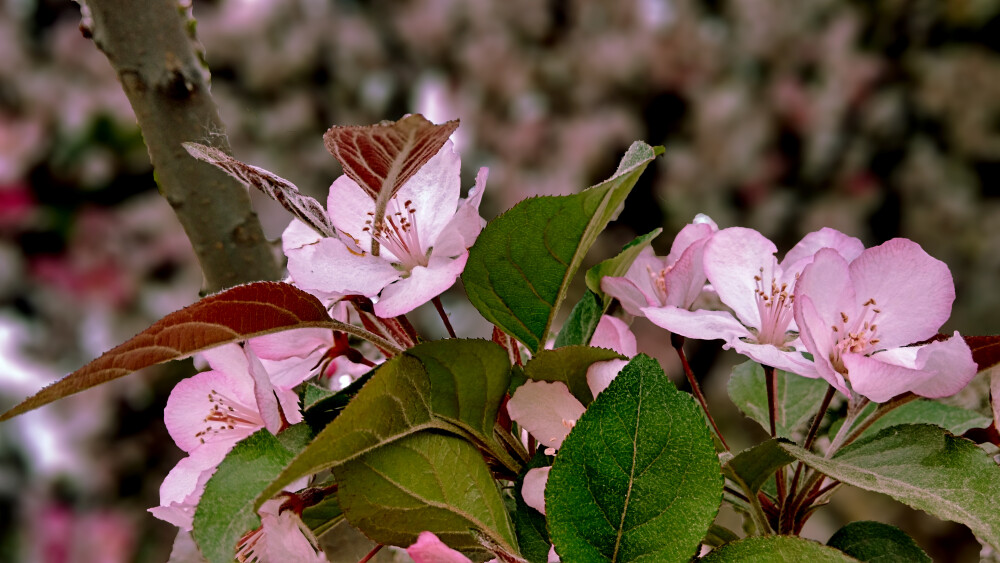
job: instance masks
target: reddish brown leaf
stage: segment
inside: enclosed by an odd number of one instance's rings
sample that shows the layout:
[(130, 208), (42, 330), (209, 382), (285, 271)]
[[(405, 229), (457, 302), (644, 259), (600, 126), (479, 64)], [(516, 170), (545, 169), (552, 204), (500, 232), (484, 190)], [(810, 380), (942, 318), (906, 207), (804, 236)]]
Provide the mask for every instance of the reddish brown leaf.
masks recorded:
[(973, 358), (980, 372), (997, 365), (1000, 364), (1000, 335), (984, 335), (980, 336), (963, 336), (972, 351)]
[[(458, 127), (457, 119), (437, 126), (418, 114), (411, 114), (397, 121), (367, 126), (336, 126), (328, 130), (324, 136), (325, 146), (341, 164), (345, 174), (356, 182), (371, 196), (375, 203), (373, 223), (378, 225), (384, 216), (387, 203), (405, 183), (429, 160), (439, 151), (453, 131)], [(373, 242), (372, 252), (377, 254), (377, 243)]]
[(182, 145), (193, 157), (218, 167), (246, 186), (258, 189), (279, 203), (295, 216), (323, 236), (338, 238), (335, 230), (323, 206), (314, 198), (301, 194), (294, 184), (266, 170), (242, 162), (215, 148), (195, 143), (187, 142)]
[(259, 282), (237, 287), (206, 297), (194, 304), (168, 315), (128, 341), (112, 349), (82, 368), (55, 382), (0, 416), (1, 421), (146, 367), (187, 356), (208, 348), (282, 330), (306, 327), (332, 327), (342, 324), (331, 320), (323, 304), (313, 296), (288, 284), (275, 282)]

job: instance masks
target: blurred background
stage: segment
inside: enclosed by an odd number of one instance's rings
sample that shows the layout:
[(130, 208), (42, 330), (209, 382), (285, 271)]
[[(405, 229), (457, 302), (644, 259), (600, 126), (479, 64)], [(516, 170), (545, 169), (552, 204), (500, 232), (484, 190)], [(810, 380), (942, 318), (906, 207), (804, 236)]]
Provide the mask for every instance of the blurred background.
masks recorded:
[[(592, 263), (610, 256), (633, 237), (662, 226), (665, 232), (653, 245), (664, 255), (675, 233), (701, 211), (721, 225), (757, 228), (785, 251), (806, 233), (828, 225), (874, 245), (897, 236), (910, 237), (951, 267), (959, 297), (945, 330), (984, 335), (1000, 328), (1000, 0), (632, 0), (604, 1), (570, 0), (196, 0), (194, 9), (217, 103), (237, 158), (280, 174), (322, 201), (340, 167), (322, 146), (322, 133), (333, 124), (368, 124), (419, 111), (434, 122), (461, 118), (457, 141), (466, 188), (480, 165), (491, 168), (482, 214), (488, 219), (531, 195), (574, 193), (609, 176), (633, 139), (666, 146), (666, 153), (647, 169), (622, 214), (587, 258)], [(0, 408), (6, 408), (198, 297), (202, 277), (185, 236), (156, 186), (141, 134), (107, 59), (79, 32), (80, 8), (68, 0), (0, 0)], [(162, 426), (162, 410), (172, 385), (193, 368), (180, 362), (117, 381), (0, 425), (0, 560), (54, 562), (166, 561), (175, 529), (144, 512), (158, 503), (158, 484), (181, 455)], [(875, 495), (845, 490), (807, 526), (806, 535), (823, 542), (846, 520), (873, 519), (894, 524), (911, 533), (936, 561), (979, 561), (979, 546), (965, 528), (937, 520)], [(692, 362), (733, 445), (749, 445), (765, 434), (735, 410), (724, 391), (729, 368), (738, 358), (712, 344), (691, 344)], [(676, 382), (684, 383), (664, 333), (641, 319), (634, 323), (641, 350), (660, 358)], [(490, 331), (457, 287), (443, 299), (460, 334), (488, 337)], [(290, 219), (281, 207), (254, 193), (255, 206), (269, 238), (276, 239)], [(980, 380), (958, 401), (982, 409), (985, 397)], [(414, 317), (433, 336), (440, 324), (432, 310)]]

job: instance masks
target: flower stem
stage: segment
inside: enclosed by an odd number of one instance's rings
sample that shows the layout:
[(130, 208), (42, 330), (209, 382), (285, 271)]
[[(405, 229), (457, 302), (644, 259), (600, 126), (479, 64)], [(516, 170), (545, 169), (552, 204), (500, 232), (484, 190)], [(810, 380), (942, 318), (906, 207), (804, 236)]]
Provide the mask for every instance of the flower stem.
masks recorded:
[(683, 349), (684, 337), (676, 334), (671, 334), (671, 343), (677, 352), (683, 368), (686, 377), (692, 389), (693, 394), (701, 406), (713, 430), (726, 451), (730, 451), (730, 449), (710, 412), (704, 396), (689, 364)]
[(383, 544), (378, 544), (365, 556), (358, 563), (366, 563), (370, 561), (384, 546)]
[(438, 313), (441, 318), (450, 337), (451, 338), (457, 338), (457, 336), (445, 310), (439, 296), (435, 296), (432, 301)]
[(775, 375), (775, 367), (764, 365), (765, 381), (768, 405), (769, 423), (769, 430), (771, 439), (776, 437), (776, 422), (778, 415), (778, 406), (776, 401), (777, 389), (777, 383)]

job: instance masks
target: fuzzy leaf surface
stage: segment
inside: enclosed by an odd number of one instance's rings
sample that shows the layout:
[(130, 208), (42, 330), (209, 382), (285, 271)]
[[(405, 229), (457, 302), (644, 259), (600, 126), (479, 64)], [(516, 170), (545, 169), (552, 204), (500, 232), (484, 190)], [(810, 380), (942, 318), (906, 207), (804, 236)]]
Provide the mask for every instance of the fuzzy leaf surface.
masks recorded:
[(450, 339), (423, 343), (389, 360), (377, 368), (371, 378), (339, 413), (291, 463), (258, 499), (259, 504), (296, 479), (343, 464), (385, 445), (420, 431), (432, 429), (475, 436), (483, 443), (492, 443), (492, 431), (496, 413), (509, 385), (510, 367), (506, 351), (490, 341)]
[[(257, 497), (281, 471), (294, 456), (293, 452), (275, 436), (265, 429), (261, 429), (238, 443), (222, 462), (205, 487), (205, 491), (195, 513), (192, 536), (209, 563), (228, 563), (233, 560), (237, 543), (244, 534), (260, 526), (260, 519), (256, 512), (254, 504)], [(300, 428), (292, 427), (289, 431), (300, 432)]]
[(687, 561), (694, 555), (713, 522), (721, 502), (723, 480), (713, 441), (694, 398), (676, 389), (655, 360), (639, 354), (591, 404), (562, 445), (550, 472), (545, 494), (550, 536), (563, 561)]
[(554, 348), (558, 348), (573, 345), (587, 345), (592, 338), (603, 312), (597, 295), (588, 290), (577, 304), (572, 309), (569, 316), (555, 339)]
[(791, 536), (771, 536), (751, 537), (724, 545), (698, 561), (705, 563), (743, 563), (747, 562), (766, 563), (799, 563), (807, 561), (811, 563), (840, 563), (857, 562), (857, 560), (835, 549), (802, 538)]
[(836, 532), (826, 544), (861, 561), (868, 563), (891, 563), (899, 561), (918, 563), (932, 563), (932, 559), (925, 553), (913, 539), (900, 529), (884, 523), (869, 521), (856, 521), (848, 524)]
[(209, 348), (283, 330), (314, 327), (354, 330), (341, 323), (331, 319), (322, 303), (311, 295), (288, 284), (277, 282), (258, 282), (232, 288), (204, 298), (194, 304), (168, 315), (134, 337), (60, 380), (48, 386), (0, 416), (2, 421), (62, 398), (121, 377), (140, 369), (175, 359), (180, 359)]
[(1000, 485), (1000, 468), (986, 452), (967, 439), (957, 437), (936, 426), (928, 425), (902, 425), (888, 428), (877, 434), (855, 442), (828, 459), (791, 444), (781, 444), (782, 448), (806, 464), (837, 480), (868, 490), (886, 494), (910, 506), (927, 512), (937, 517), (967, 525), (980, 539), (1000, 548), (1000, 521), (996, 516), (996, 500)]
[(781, 467), (792, 462), (796, 459), (781, 448), (778, 440), (771, 439), (741, 452), (727, 462), (723, 469), (724, 475), (744, 484), (751, 492), (756, 493), (771, 476)]
[(379, 448), (338, 467), (335, 471), (339, 486), (338, 499), (348, 521), (375, 542), (389, 545), (408, 546), (415, 542), (420, 532), (431, 531), (452, 548), (475, 554), (485, 555), (482, 545), (469, 533), (470, 529), (486, 534), (492, 541), (510, 552), (517, 553), (514, 531), (496, 483), (477, 449), (462, 438), (429, 432), (420, 432)]
[(567, 288), (588, 250), (618, 210), (642, 173), (655, 156), (653, 147), (637, 141), (628, 150), (614, 175), (602, 183), (574, 195), (537, 197), (522, 201), (487, 225), (471, 249), (462, 279), (470, 300), (485, 318), (521, 341), (534, 353), (544, 348), (556, 313), (565, 297)]

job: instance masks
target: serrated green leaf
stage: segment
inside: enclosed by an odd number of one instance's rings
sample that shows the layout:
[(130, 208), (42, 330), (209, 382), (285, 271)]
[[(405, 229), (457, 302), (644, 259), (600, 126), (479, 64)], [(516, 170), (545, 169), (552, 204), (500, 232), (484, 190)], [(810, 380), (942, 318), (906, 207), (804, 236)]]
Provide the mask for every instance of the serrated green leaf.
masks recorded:
[(779, 440), (769, 440), (741, 452), (731, 459), (723, 468), (723, 474), (732, 479), (745, 485), (754, 493), (758, 492), (765, 482), (781, 467), (792, 462), (796, 459), (779, 446)]
[(602, 312), (607, 309), (613, 297), (606, 294), (601, 288), (601, 281), (603, 277), (621, 277), (625, 275), (632, 264), (642, 251), (650, 245), (652, 241), (662, 232), (662, 227), (648, 233), (637, 237), (624, 246), (621, 252), (614, 257), (603, 261), (589, 269), (586, 274), (586, 284), (590, 291), (596, 295), (600, 302)]
[(229, 563), (234, 559), (237, 543), (243, 534), (260, 526), (260, 520), (255, 507), (255, 498), (274, 480), (295, 455), (266, 429), (261, 429), (238, 443), (220, 464), (217, 470), (209, 480), (195, 513), (192, 534), (202, 553), (210, 563)]
[(389, 545), (408, 546), (415, 542), (420, 532), (431, 531), (452, 548), (480, 556), (487, 555), (468, 530), (477, 530), (508, 551), (517, 553), (514, 532), (496, 483), (476, 448), (461, 438), (430, 432), (421, 432), (381, 447), (339, 467), (335, 471), (339, 486), (338, 499), (348, 521), (375, 542)]
[(551, 350), (542, 350), (524, 365), (524, 372), (528, 379), (535, 381), (559, 381), (565, 383), (570, 391), (584, 406), (589, 405), (594, 398), (586, 379), (587, 369), (595, 362), (625, 358), (613, 350), (583, 346), (568, 346)]
[(528, 470), (543, 467), (550, 466), (553, 458), (544, 454), (540, 448), (519, 477), (515, 485), (514, 496), (511, 503), (511, 515), (521, 554), (530, 563), (547, 563), (551, 543), (548, 534), (545, 516), (525, 503), (521, 492), (523, 484), (524, 477)]
[(311, 382), (306, 384), (305, 390), (302, 394), (302, 408), (304, 411), (310, 409), (318, 402), (336, 395), (336, 392)]
[(807, 561), (811, 563), (839, 563), (856, 562), (857, 560), (833, 548), (821, 545), (813, 541), (793, 536), (762, 536), (748, 538), (728, 544), (713, 551), (698, 561), (706, 563), (799, 563)]
[(333, 421), (329, 423), (264, 492), (258, 499), (259, 504), (294, 480), (347, 462), (379, 447), (420, 431), (432, 429), (461, 434), (474, 433), (484, 445), (493, 443), (492, 433), (496, 413), (509, 385), (509, 361), (505, 351), (491, 341), (451, 339), (423, 343), (384, 363)]
[(639, 354), (591, 404), (561, 446), (549, 476), (545, 496), (550, 535), (563, 561), (687, 561), (697, 553), (698, 546), (713, 522), (721, 501), (723, 481), (712, 437), (692, 396), (677, 390), (654, 359)]
[(898, 528), (884, 523), (869, 521), (857, 521), (849, 524), (837, 531), (826, 544), (861, 561), (868, 563), (893, 563), (901, 561), (917, 563), (933, 563), (931, 559), (910, 536)]
[(571, 311), (569, 316), (555, 339), (554, 348), (558, 348), (571, 345), (588, 345), (600, 321), (603, 310), (598, 302), (598, 298), (592, 291), (587, 291)]
[[(799, 438), (798, 434), (802, 432), (817, 413), (828, 387), (825, 380), (808, 378), (776, 369), (775, 376), (777, 383), (777, 399), (779, 415), (776, 424), (776, 435), (794, 440)], [(731, 400), (743, 413), (759, 423), (765, 429), (769, 429), (769, 420), (767, 394), (763, 367), (752, 361), (747, 361), (734, 367), (727, 388)]]
[(868, 490), (886, 494), (908, 505), (941, 518), (961, 523), (968, 527), (981, 539), (1000, 549), (1000, 522), (996, 514), (997, 493), (1000, 489), (1000, 468), (987, 453), (970, 441), (953, 435), (937, 426), (927, 425), (901, 425), (888, 428), (877, 434), (855, 442), (828, 459), (791, 444), (781, 444), (782, 448), (811, 467), (837, 480)]
[(534, 353), (543, 348), (549, 335), (553, 319), (565, 297), (566, 290), (587, 251), (615, 214), (647, 165), (655, 158), (653, 147), (637, 141), (628, 150), (614, 175), (604, 182), (575, 195), (537, 197), (522, 201), (487, 225), (470, 250), (468, 261), (462, 277), (469, 299), (485, 318), (521, 341)]

